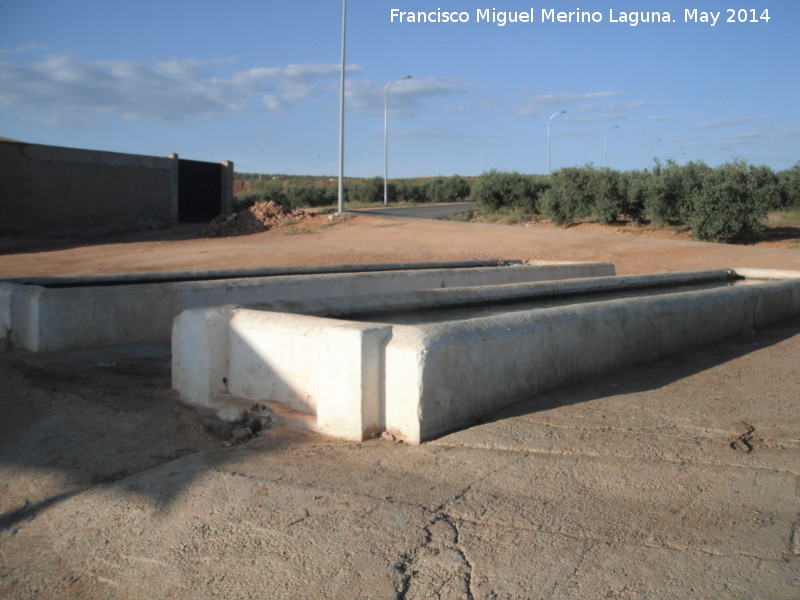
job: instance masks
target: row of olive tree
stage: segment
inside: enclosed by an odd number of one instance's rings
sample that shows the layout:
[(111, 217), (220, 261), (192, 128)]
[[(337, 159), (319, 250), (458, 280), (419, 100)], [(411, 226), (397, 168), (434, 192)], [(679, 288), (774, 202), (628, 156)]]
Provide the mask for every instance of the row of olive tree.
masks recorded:
[[(259, 202), (273, 201), (281, 206), (295, 208), (328, 206), (335, 205), (338, 201), (337, 187), (322, 181), (308, 181), (291, 179), (286, 181), (274, 180), (254, 182), (247, 191), (236, 196), (237, 210)], [(469, 182), (464, 176), (456, 176), (394, 181), (389, 182), (386, 189), (388, 201), (394, 203), (438, 203), (464, 201), (468, 199), (471, 191)], [(366, 204), (382, 202), (384, 198), (384, 180), (378, 176), (370, 179), (356, 180), (348, 180), (345, 185), (345, 201)]]
[(335, 190), (313, 184), (295, 183), (287, 184), (280, 181), (268, 181), (255, 183), (248, 191), (238, 194), (235, 199), (235, 209), (240, 210), (259, 202), (273, 202), (285, 208), (292, 208), (325, 206), (336, 203), (337, 199)]
[(713, 168), (701, 162), (691, 162), (681, 166), (670, 160), (665, 166), (657, 162), (652, 170), (622, 172), (590, 167), (561, 169), (548, 177), (493, 171), (483, 175), (473, 184), (471, 197), (485, 211), (496, 211), (502, 208), (520, 209), (527, 213), (540, 214), (557, 224), (562, 225), (583, 218), (593, 218), (602, 223), (610, 223), (622, 218), (635, 221), (648, 220), (654, 224), (681, 223), (690, 225), (696, 238), (706, 240), (728, 241), (744, 235), (758, 234), (763, 229), (763, 219), (770, 210), (789, 207), (800, 207), (800, 162), (790, 169), (776, 173), (766, 166), (752, 166), (738, 160)]
[(384, 180), (380, 177), (366, 179), (345, 186), (345, 199), (366, 204), (384, 201), (384, 191), (387, 201), (393, 203), (439, 203), (465, 201), (469, 198), (471, 191), (469, 181), (464, 177), (455, 175), (447, 177), (440, 176), (431, 178), (391, 181), (384, 185)]

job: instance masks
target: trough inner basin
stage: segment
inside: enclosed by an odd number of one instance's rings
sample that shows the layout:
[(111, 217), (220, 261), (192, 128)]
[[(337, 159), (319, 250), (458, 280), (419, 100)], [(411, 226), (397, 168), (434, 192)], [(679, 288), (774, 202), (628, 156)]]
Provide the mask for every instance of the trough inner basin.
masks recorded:
[(497, 409), (563, 383), (635, 363), (800, 314), (800, 273), (742, 269), (611, 277), (426, 290), (350, 298), (326, 304), (321, 311), (276, 312), (275, 306), (232, 306), (182, 312), (173, 327), (173, 385), (185, 403), (218, 409), (245, 401), (272, 401), (316, 416), (317, 431), (357, 440), (385, 431), (414, 444), (464, 426)]
[(241, 305), (266, 304), (272, 310), (325, 312), (329, 305), (342, 306), (354, 298), (380, 293), (410, 292), (426, 289), (490, 285), (513, 282), (593, 276), (613, 274), (613, 265), (602, 263), (547, 263), (525, 264), (518, 260), (490, 259), (443, 263), (348, 265), (321, 267), (298, 267), (181, 273), (127, 274), (97, 277), (41, 278), (0, 280), (0, 351), (11, 348), (33, 351), (45, 351), (87, 346), (169, 339), (174, 318), (183, 310), (237, 304)]
[(378, 322), (396, 325), (422, 325), (476, 319), (532, 310), (600, 302), (630, 298), (640, 298), (707, 290), (737, 286), (747, 286), (763, 282), (763, 280), (735, 278), (728, 280), (713, 280), (700, 283), (677, 285), (667, 287), (659, 286), (629, 289), (621, 291), (611, 290), (594, 293), (573, 292), (568, 294), (516, 299), (511, 301), (495, 301), (474, 305), (444, 306), (432, 309), (418, 309), (387, 312), (379, 312), (348, 315), (348, 320), (363, 322)]

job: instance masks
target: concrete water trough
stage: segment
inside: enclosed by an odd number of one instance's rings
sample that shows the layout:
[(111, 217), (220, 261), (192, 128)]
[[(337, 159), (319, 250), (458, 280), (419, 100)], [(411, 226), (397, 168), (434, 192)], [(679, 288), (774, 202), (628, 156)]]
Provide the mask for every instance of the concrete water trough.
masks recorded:
[(524, 263), (518, 260), (474, 260), (428, 263), (405, 263), (275, 268), (230, 271), (130, 274), (102, 276), (21, 278), (0, 280), (0, 349), (22, 349), (32, 351), (46, 351), (85, 346), (169, 340), (173, 320), (182, 310), (231, 304), (272, 303), (277, 306), (287, 303), (294, 307), (335, 298), (356, 298), (363, 295), (435, 288), (502, 284), (512, 282), (606, 275), (613, 274), (613, 265), (605, 263)]
[(594, 278), (409, 291), (281, 305), (226, 306), (182, 312), (173, 323), (173, 385), (185, 403), (233, 415), (252, 402), (272, 403), (300, 413), (312, 428), (331, 435), (358, 440), (386, 431), (410, 443), (418, 443), (466, 425), (499, 408), (561, 384), (699, 344), (800, 314), (800, 272), (744, 269)]

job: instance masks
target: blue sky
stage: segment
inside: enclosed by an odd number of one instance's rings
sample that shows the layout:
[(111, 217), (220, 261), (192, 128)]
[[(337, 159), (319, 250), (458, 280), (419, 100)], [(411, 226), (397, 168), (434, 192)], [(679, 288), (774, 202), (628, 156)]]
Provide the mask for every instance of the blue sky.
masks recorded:
[[(465, 0), (348, 0), (345, 175), (361, 177), (383, 174), (383, 112), (385, 85), (408, 74), (413, 78), (393, 84), (389, 93), (390, 177), (473, 174), (492, 168), (530, 173), (548, 172), (547, 124), (552, 113), (568, 111), (550, 120), (552, 169), (593, 163), (621, 170), (650, 167), (652, 156), (679, 161), (702, 160), (714, 166), (735, 158), (784, 170), (800, 160), (800, 8), (797, 0), (765, 0), (755, 8), (756, 23), (726, 23), (732, 3), (706, 0), (701, 4), (674, 1), (492, 2)], [(0, 136), (35, 143), (161, 156), (173, 152), (197, 160), (234, 160), (237, 171), (330, 175), (338, 172), (338, 110), (342, 4), (340, 0), (254, 1), (102, 0), (0, 0)], [(406, 12), (461, 11), (470, 19), (464, 23), (391, 22), (391, 8)], [(478, 10), (533, 13), (534, 23), (477, 22)], [(542, 22), (542, 11), (552, 10), (599, 16), (600, 22)], [(668, 13), (677, 22), (631, 24), (619, 21), (630, 11)], [(685, 22), (685, 9), (721, 13), (717, 24)]]

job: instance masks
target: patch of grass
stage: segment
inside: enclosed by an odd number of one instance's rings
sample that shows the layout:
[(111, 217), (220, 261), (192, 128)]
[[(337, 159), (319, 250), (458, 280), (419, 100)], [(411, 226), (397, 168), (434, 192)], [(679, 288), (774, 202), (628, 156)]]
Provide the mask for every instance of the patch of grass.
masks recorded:
[(485, 221), (489, 223), (512, 225), (528, 220), (532, 220), (532, 216), (525, 213), (522, 209), (503, 207), (486, 215)]
[(347, 217), (340, 217), (322, 223), (320, 226), (320, 229), (326, 229), (332, 227), (341, 223), (345, 221)]
[(462, 222), (470, 222), (477, 219), (480, 211), (469, 211), (464, 213), (454, 215), (448, 218), (447, 220)]
[(304, 227), (297, 229), (282, 232), (286, 235), (295, 235), (310, 234), (314, 232), (308, 226), (304, 226)]
[(800, 207), (795, 207), (790, 209), (770, 212), (765, 219), (767, 227), (800, 227)]

